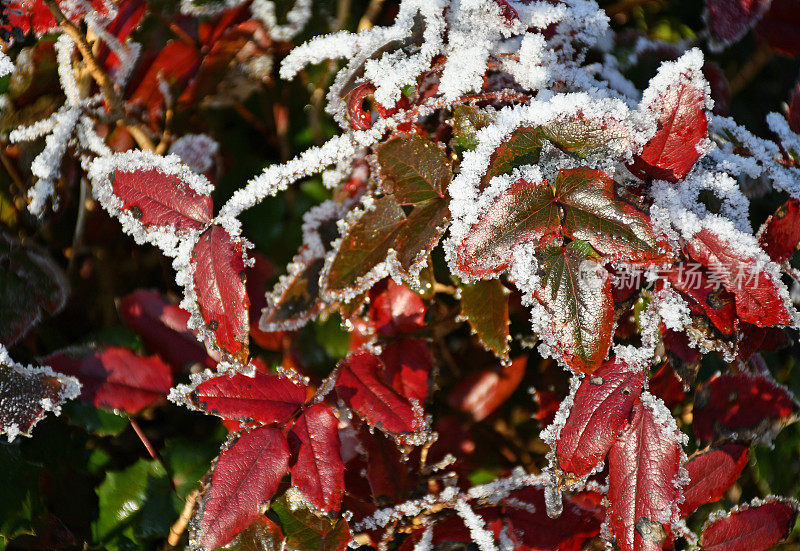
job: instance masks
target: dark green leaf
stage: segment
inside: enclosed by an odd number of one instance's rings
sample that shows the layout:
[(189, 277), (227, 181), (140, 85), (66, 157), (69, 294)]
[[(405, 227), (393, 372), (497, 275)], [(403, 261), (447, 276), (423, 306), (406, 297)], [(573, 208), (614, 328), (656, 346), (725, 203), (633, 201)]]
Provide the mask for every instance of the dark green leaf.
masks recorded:
[(415, 134), (394, 138), (380, 145), (377, 149), (377, 157), (380, 174), (382, 192), (393, 195), (400, 205), (413, 205), (433, 199), (442, 199), (452, 176), (452, 169), (444, 151), (431, 141)]
[(458, 285), (461, 291), (461, 312), (477, 335), (484, 347), (491, 351), (499, 358), (508, 360), (510, 336), (509, 332), (508, 289), (497, 279), (478, 281), (474, 283), (462, 283)]
[(523, 165), (538, 163), (544, 135), (540, 127), (519, 127), (495, 150), (490, 159), (490, 165), (482, 181), (485, 186), (495, 176), (511, 173), (513, 168)]
[(458, 105), (453, 110), (453, 120), (452, 124), (454, 141), (456, 146), (463, 150), (473, 150), (477, 145), (477, 132), (493, 122), (494, 116), (487, 111), (472, 106), (464, 105)]
[(0, 443), (0, 485), (2, 497), (0, 501), (0, 545), (23, 534), (33, 534), (35, 517), (45, 510), (39, 489), (39, 479), (41, 472), (41, 468), (27, 462), (20, 454), (19, 447), (9, 444)]
[(285, 497), (274, 501), (271, 507), (272, 511), (277, 514), (284, 533), (286, 537), (286, 542), (289, 548), (298, 551), (342, 551), (346, 549), (351, 537), (351, 533), (347, 523), (343, 518), (332, 519), (314, 512), (303, 506), (292, 503)]
[(98, 436), (116, 436), (126, 429), (129, 423), (127, 416), (121, 415), (105, 410), (77, 401), (67, 403), (64, 407), (64, 412), (72, 423), (83, 428), (87, 431), (95, 434)]

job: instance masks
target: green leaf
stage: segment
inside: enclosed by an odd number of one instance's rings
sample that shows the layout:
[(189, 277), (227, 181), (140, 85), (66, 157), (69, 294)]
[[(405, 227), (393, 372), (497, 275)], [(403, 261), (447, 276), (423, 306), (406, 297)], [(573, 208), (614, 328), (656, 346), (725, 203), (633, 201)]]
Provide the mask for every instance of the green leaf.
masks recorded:
[(219, 444), (214, 440), (207, 440), (199, 442), (195, 439), (178, 437), (165, 439), (164, 448), (161, 454), (164, 463), (173, 479), (175, 490), (179, 499), (183, 501), (192, 490), (199, 487), (199, 481), (206, 473), (212, 460), (219, 454)]
[(292, 502), (284, 496), (272, 503), (271, 510), (277, 515), (286, 538), (287, 547), (297, 551), (344, 551), (351, 539), (351, 533), (347, 522), (342, 518), (332, 519), (312, 511), (303, 505)]
[(123, 415), (119, 415), (78, 401), (73, 401), (66, 404), (63, 409), (70, 421), (72, 423), (98, 436), (116, 436), (126, 429), (129, 422), (127, 417)]
[(266, 516), (262, 516), (239, 534), (225, 549), (232, 551), (282, 551), (283, 547), (284, 537), (280, 527), (274, 522)]
[(563, 151), (581, 158), (585, 158), (602, 151), (609, 142), (626, 137), (626, 133), (609, 128), (607, 121), (597, 122), (580, 114), (574, 118), (557, 121), (542, 127), (543, 137)]
[(158, 461), (140, 459), (136, 463), (122, 471), (108, 473), (105, 479), (97, 489), (99, 516), (92, 526), (95, 541), (104, 544), (113, 543), (119, 538), (134, 540), (166, 537), (171, 526), (177, 518), (179, 510), (182, 505), (173, 491), (167, 473)]
[(432, 199), (442, 199), (452, 176), (452, 169), (444, 151), (431, 141), (418, 135), (411, 135), (393, 138), (377, 147), (377, 154), (380, 178), (380, 188), (383, 193), (394, 195), (397, 202), (402, 205), (414, 205)]
[(535, 297), (551, 316), (552, 346), (557, 349), (574, 370), (584, 373), (591, 373), (603, 362), (611, 345), (613, 329), (613, 301), (611, 293), (611, 279), (603, 266), (598, 261), (598, 256), (589, 243), (582, 241), (574, 241), (565, 246), (550, 246), (543, 249), (537, 254), (541, 287), (535, 293)]
[(26, 461), (20, 454), (19, 446), (4, 443), (0, 443), (0, 486), (2, 493), (0, 500), (0, 543), (7, 542), (23, 534), (34, 534), (34, 519), (44, 511), (44, 505), (39, 490), (39, 480), (42, 469)]
[(543, 133), (540, 127), (519, 127), (513, 131), (509, 137), (493, 152), (490, 161), (490, 165), (482, 181), (485, 186), (493, 177), (509, 173), (516, 167), (524, 165), (533, 165), (538, 163), (543, 141)]
[(491, 279), (478, 281), (474, 283), (459, 283), (461, 294), (461, 312), (477, 335), (483, 346), (492, 352), (499, 358), (505, 360), (509, 359), (510, 340), (508, 303), (509, 299), (509, 290), (497, 279)]
[(477, 132), (492, 123), (494, 119), (494, 114), (482, 109), (466, 105), (457, 105), (453, 110), (453, 119), (452, 123), (455, 146), (463, 151), (466, 150), (474, 150), (477, 146)]

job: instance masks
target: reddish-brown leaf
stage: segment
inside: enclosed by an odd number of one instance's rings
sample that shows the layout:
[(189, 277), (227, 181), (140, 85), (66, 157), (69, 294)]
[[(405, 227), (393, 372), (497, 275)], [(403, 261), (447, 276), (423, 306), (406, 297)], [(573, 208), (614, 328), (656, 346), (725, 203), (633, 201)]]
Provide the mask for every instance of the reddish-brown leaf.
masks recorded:
[(752, 28), (770, 7), (771, 0), (706, 0), (704, 16), (710, 31), (715, 38), (724, 43), (732, 43), (737, 41)]
[(676, 485), (683, 455), (676, 428), (672, 430), (661, 423), (674, 423), (668, 411), (662, 406), (637, 402), (633, 408), (633, 416), (629, 426), (621, 433), (609, 452), (608, 498), (609, 502), (608, 514), (612, 531), (616, 541), (622, 551), (637, 551), (660, 550), (667, 537), (667, 529), (677, 507), (680, 491)]
[(519, 385), (525, 374), (527, 362), (527, 356), (516, 357), (507, 368), (502, 366), (485, 369), (461, 381), (452, 391), (448, 397), (448, 401), (452, 407), (469, 414), (477, 421), (485, 419), (508, 399)]
[(177, 176), (165, 174), (154, 167), (153, 169), (130, 171), (116, 170), (111, 179), (114, 193), (122, 202), (122, 209), (129, 212), (145, 226), (173, 227), (179, 231), (197, 230), (205, 226), (211, 220), (213, 205), (211, 197), (199, 194)]
[(747, 463), (748, 457), (748, 446), (737, 443), (727, 443), (695, 453), (685, 465), (690, 481), (684, 489), (684, 501), (680, 506), (681, 517), (691, 513), (704, 504), (719, 500), (728, 489), (738, 478)]
[(306, 409), (293, 426), (288, 436), (289, 444), (296, 457), (296, 461), (291, 469), (292, 482), (315, 507), (327, 511), (338, 509), (344, 492), (344, 466), (340, 453), (340, 442), (338, 430), (338, 420), (334, 415), (330, 406), (323, 404), (315, 404)]
[(682, 74), (678, 81), (658, 91), (658, 96), (647, 108), (657, 116), (657, 132), (644, 147), (640, 155), (635, 156), (633, 164), (628, 168), (636, 175), (643, 179), (648, 178), (667, 180), (673, 182), (680, 181), (689, 172), (701, 155), (696, 147), (706, 138), (708, 122), (704, 109), (705, 103), (705, 90), (692, 85), (690, 75)]
[(160, 293), (154, 290), (138, 290), (122, 298), (120, 305), (120, 313), (126, 324), (142, 338), (148, 349), (158, 354), (177, 371), (181, 371), (188, 365), (199, 363), (209, 365), (210, 360), (203, 345), (198, 341), (193, 331), (188, 328), (189, 313), (177, 306), (166, 301)]
[(378, 432), (371, 434), (364, 429), (360, 434), (359, 440), (367, 454), (366, 475), (373, 500), (377, 505), (382, 507), (404, 502), (414, 487), (414, 479), (410, 471), (409, 461), (404, 459), (395, 442)]
[(797, 249), (800, 242), (800, 201), (791, 197), (787, 202), (780, 206), (775, 213), (768, 218), (758, 233), (759, 243), (773, 261), (780, 263), (787, 261)]
[(787, 117), (789, 125), (792, 131), (800, 135), (800, 83), (795, 85), (791, 95)]
[(396, 283), (392, 278), (386, 278), (371, 288), (369, 292), (370, 302), (369, 316), (376, 330), (381, 334), (391, 336), (415, 331), (424, 326), (424, 317), (426, 310), (425, 304), (419, 296), (404, 285)]
[(794, 57), (800, 55), (800, 13), (797, 8), (800, 4), (797, 0), (772, 0), (771, 6), (756, 28), (756, 33), (760, 39), (766, 41), (772, 49), (785, 56)]
[(671, 268), (667, 278), (673, 288), (682, 293), (689, 304), (692, 313), (706, 316), (723, 335), (728, 336), (732, 335), (736, 329), (737, 315), (734, 295), (723, 287), (719, 280), (714, 280), (707, 269), (694, 263), (681, 263)]
[(755, 353), (760, 350), (769, 350), (781, 347), (786, 344), (787, 340), (786, 330), (782, 328), (769, 327), (765, 328), (755, 326), (742, 321), (739, 325), (739, 339), (737, 351), (741, 359), (748, 359)]
[(239, 373), (219, 375), (208, 379), (198, 385), (185, 397), (193, 406), (208, 413), (219, 416), (225, 419), (243, 422), (285, 423), (294, 415), (305, 402), (306, 389), (288, 378), (256, 371), (253, 378)]
[(686, 398), (686, 391), (682, 382), (668, 362), (664, 362), (661, 368), (652, 375), (649, 382), (648, 390), (663, 401), (667, 407), (671, 409), (683, 402)]
[(790, 535), (798, 515), (798, 505), (796, 501), (777, 498), (772, 496), (764, 500), (755, 500), (752, 504), (738, 507), (722, 518), (715, 517), (709, 520), (703, 528), (701, 539), (702, 550), (710, 551), (759, 551), (769, 549)]
[(249, 300), (247, 296), (245, 284), (245, 269), (242, 244), (239, 239), (234, 239), (222, 226), (213, 226), (201, 235), (193, 250), (192, 259), (195, 269), (193, 280), (198, 305), (206, 327), (214, 333), (218, 346), (235, 356), (242, 362), (246, 361), (248, 356), (248, 317)]
[(783, 284), (764, 268), (758, 259), (751, 256), (740, 247), (705, 227), (695, 234), (685, 247), (688, 254), (709, 269), (727, 290), (735, 295), (736, 311), (740, 319), (758, 326), (786, 326), (792, 324), (792, 316), (782, 296)]
[(627, 425), (634, 402), (638, 399), (643, 387), (644, 375), (642, 369), (633, 368), (623, 361), (615, 359), (607, 360), (593, 375), (585, 376), (576, 392), (573, 405), (556, 445), (556, 458), (559, 469), (565, 473), (568, 483), (589, 473), (606, 455), (619, 432)]
[(789, 390), (762, 376), (741, 373), (735, 374), (728, 373), (716, 376), (698, 388), (695, 398), (692, 427), (696, 438), (701, 441), (709, 441), (734, 435), (740, 438), (770, 439), (784, 426), (794, 421), (798, 411), (798, 404)]
[(239, 435), (221, 453), (212, 466), (210, 479), (206, 479), (193, 524), (192, 539), (201, 544), (204, 550), (211, 551), (225, 545), (260, 516), (262, 505), (273, 497), (283, 476), (288, 472), (290, 452), (285, 436), (276, 428), (262, 427)]
[(343, 400), (370, 424), (395, 434), (408, 433), (418, 430), (421, 426), (420, 416), (415, 412), (410, 401), (384, 382), (382, 375), (385, 368), (380, 358), (365, 350), (361, 350), (350, 355), (339, 363), (340, 372), (337, 379), (335, 388), (338, 395)]
[(111, 346), (105, 348), (86, 351), (64, 351), (50, 356), (44, 361), (58, 372), (76, 377), (82, 384), (81, 400), (97, 407), (123, 410), (129, 413), (135, 413), (166, 395), (172, 385), (172, 375), (169, 366), (157, 356), (139, 357), (126, 348)]
[(385, 346), (380, 356), (384, 364), (383, 378), (385, 382), (407, 398), (413, 398), (423, 403), (428, 395), (428, 380), (433, 361), (427, 341), (419, 338), (408, 338), (395, 341)]

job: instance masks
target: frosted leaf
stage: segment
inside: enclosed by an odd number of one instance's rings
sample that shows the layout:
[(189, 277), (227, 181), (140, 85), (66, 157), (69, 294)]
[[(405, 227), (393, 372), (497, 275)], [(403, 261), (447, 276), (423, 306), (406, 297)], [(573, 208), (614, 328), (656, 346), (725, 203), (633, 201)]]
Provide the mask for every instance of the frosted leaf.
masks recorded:
[(195, 2), (195, 0), (181, 0), (180, 7), (180, 11), (184, 14), (198, 16), (211, 16), (216, 15), (228, 9), (234, 8), (244, 3), (245, 0), (229, 0), (205, 2)]
[(21, 365), (11, 359), (6, 348), (0, 343), (0, 434), (6, 434), (10, 443), (19, 434), (30, 436), (34, 425), (44, 418), (47, 411), (60, 415), (61, 405), (67, 400), (78, 398), (82, 387), (76, 378), (56, 373), (48, 366)]
[(193, 171), (197, 173), (204, 173), (212, 168), (214, 164), (214, 159), (219, 150), (219, 144), (212, 138), (205, 134), (187, 134), (177, 139), (170, 147), (169, 153), (176, 155)]
[(254, 0), (251, 5), (251, 11), (254, 17), (262, 22), (268, 30), (270, 36), (273, 40), (284, 41), (290, 40), (300, 32), (307, 23), (311, 16), (311, 10), (312, 4), (311, 0), (296, 0), (293, 6), (286, 15), (287, 22), (284, 26), (278, 24), (275, 12), (275, 3), (269, 0)]
[(469, 529), (472, 542), (476, 544), (480, 551), (497, 551), (495, 540), (491, 532), (486, 529), (484, 520), (474, 512), (465, 500), (457, 500), (454, 507), (459, 516), (461, 517), (466, 527)]

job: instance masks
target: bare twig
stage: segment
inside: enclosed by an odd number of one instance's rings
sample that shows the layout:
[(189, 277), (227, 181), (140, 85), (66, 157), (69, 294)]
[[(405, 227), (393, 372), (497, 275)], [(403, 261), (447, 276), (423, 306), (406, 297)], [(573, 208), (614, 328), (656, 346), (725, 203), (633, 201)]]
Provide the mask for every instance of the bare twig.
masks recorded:
[(82, 246), (84, 233), (86, 224), (86, 203), (89, 196), (89, 189), (87, 179), (85, 176), (80, 179), (80, 193), (78, 201), (78, 213), (71, 247), (72, 253), (68, 261), (67, 274), (73, 274), (75, 266), (75, 260)]
[(173, 548), (177, 547), (180, 542), (181, 538), (187, 527), (193, 511), (195, 503), (200, 495), (199, 490), (194, 490), (187, 495), (184, 507), (177, 521), (171, 526), (167, 542), (169, 546)]
[(364, 14), (360, 20), (358, 26), (358, 32), (371, 28), (374, 24), (374, 21), (380, 13), (384, 0), (371, 0)]
[(155, 460), (160, 460), (156, 451), (147, 437), (135, 419), (131, 417), (129, 420), (131, 426), (136, 433), (139, 438), (142, 442), (151, 458)]

